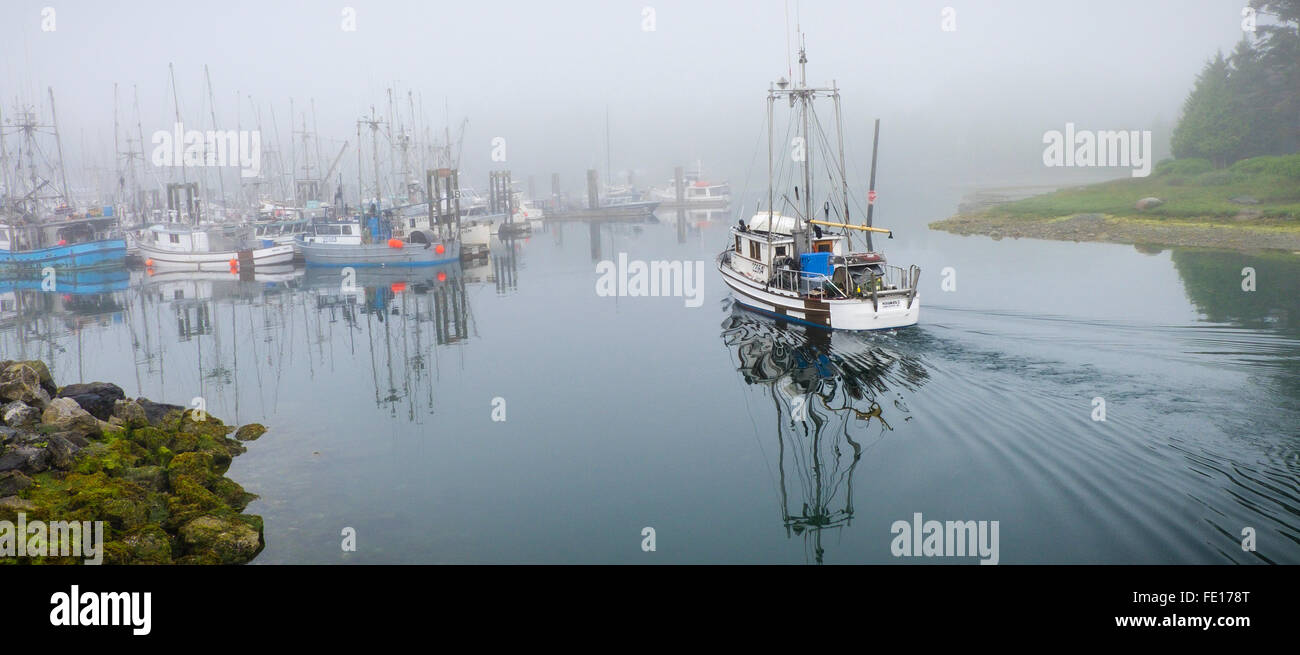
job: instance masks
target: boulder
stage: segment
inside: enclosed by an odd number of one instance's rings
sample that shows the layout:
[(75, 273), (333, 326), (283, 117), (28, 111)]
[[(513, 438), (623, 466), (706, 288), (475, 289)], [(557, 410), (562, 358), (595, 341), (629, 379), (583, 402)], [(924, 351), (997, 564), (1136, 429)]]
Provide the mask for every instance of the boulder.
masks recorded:
[(128, 562), (136, 564), (172, 564), (171, 549), (171, 540), (163, 530), (154, 527), (144, 529), (127, 535), (120, 540), (129, 552)]
[(17, 429), (10, 427), (0, 426), (0, 452), (3, 452), (3, 446), (18, 440), (21, 433)]
[(20, 471), (8, 471), (0, 474), (0, 496), (8, 496), (15, 495), (33, 484), (31, 479)]
[(182, 406), (162, 403), (156, 403), (144, 398), (139, 398), (135, 400), (144, 411), (146, 418), (149, 424), (159, 428), (165, 419), (172, 411), (183, 412), (186, 408)]
[(72, 466), (77, 454), (82, 447), (74, 443), (68, 438), (77, 436), (70, 433), (56, 433), (47, 436), (47, 449), (51, 466), (61, 470), (69, 470)]
[(0, 361), (0, 372), (12, 365), (17, 364), (23, 364), (33, 369), (37, 373), (40, 386), (51, 396), (55, 394), (57, 389), (49, 369), (43, 361), (39, 360), (16, 361), (10, 360)]
[(0, 497), (0, 516), (4, 516), (6, 510), (12, 511), (15, 515), (19, 512), (24, 512), (29, 513), (35, 511), (37, 507), (34, 502), (14, 496), (8, 496), (4, 497)]
[(116, 400), (113, 408), (111, 422), (115, 419), (124, 427), (137, 428), (149, 425), (149, 418), (144, 407), (136, 400), (132, 399)]
[(167, 474), (165, 469), (158, 465), (146, 465), (124, 469), (119, 473), (119, 477), (152, 491), (165, 491), (167, 486)]
[(235, 518), (226, 518), (215, 516), (202, 516), (188, 521), (179, 528), (179, 536), (183, 550), (187, 553), (201, 553), (213, 563), (228, 564), (240, 564), (251, 560), (261, 549), (263, 545), (261, 534), (246, 522)]
[(0, 457), (0, 473), (17, 470), (29, 473), (38, 473), (49, 469), (50, 455), (46, 448), (33, 445), (23, 445), (8, 449)]
[(245, 441), (256, 440), (267, 431), (266, 427), (257, 423), (250, 423), (239, 428), (234, 435), (234, 439), (241, 441)]
[(99, 420), (107, 421), (113, 414), (116, 402), (125, 398), (123, 390), (115, 384), (100, 382), (92, 382), (67, 385), (58, 391), (57, 396), (61, 398), (69, 398), (74, 400), (85, 410)]
[(0, 407), (0, 423), (15, 428), (33, 427), (40, 423), (41, 415), (41, 410), (20, 401), (15, 400)]
[(50, 401), (50, 395), (42, 386), (39, 372), (27, 363), (18, 362), (10, 364), (0, 371), (0, 402), (19, 401), (29, 405), (43, 407)]
[(1164, 203), (1161, 199), (1153, 197), (1146, 197), (1146, 198), (1139, 199), (1135, 205), (1136, 210), (1142, 211), (1160, 206)]
[(49, 402), (42, 415), (42, 423), (55, 432), (69, 432), (83, 437), (100, 436), (102, 432), (100, 422), (71, 398), (57, 398)]

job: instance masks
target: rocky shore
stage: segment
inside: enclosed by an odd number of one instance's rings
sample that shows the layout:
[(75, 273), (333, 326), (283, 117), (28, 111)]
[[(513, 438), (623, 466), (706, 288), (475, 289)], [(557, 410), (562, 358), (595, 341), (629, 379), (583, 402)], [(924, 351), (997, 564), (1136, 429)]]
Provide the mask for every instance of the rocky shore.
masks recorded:
[(1108, 242), (1145, 246), (1218, 248), (1242, 251), (1277, 250), (1300, 252), (1300, 232), (1239, 224), (1230, 220), (1221, 222), (1161, 220), (1113, 216), (1096, 213), (1083, 213), (1058, 217), (1030, 218), (984, 212), (958, 215), (928, 224), (929, 228), (961, 235), (982, 235), (994, 238), (1028, 238), (1082, 242)]
[[(240, 564), (252, 560), (265, 546), (261, 516), (241, 513), (256, 496), (225, 476), (234, 457), (247, 451), (243, 443), (259, 438), (266, 430), (262, 425), (228, 426), (215, 417), (185, 407), (127, 398), (119, 386), (101, 382), (56, 386), (46, 365), (40, 361), (0, 361), (0, 521), (17, 522), (20, 512), (27, 521), (103, 521), (103, 562), (114, 564)], [(20, 558), (0, 556), (0, 563), (81, 563), (82, 557), (33, 556)]]

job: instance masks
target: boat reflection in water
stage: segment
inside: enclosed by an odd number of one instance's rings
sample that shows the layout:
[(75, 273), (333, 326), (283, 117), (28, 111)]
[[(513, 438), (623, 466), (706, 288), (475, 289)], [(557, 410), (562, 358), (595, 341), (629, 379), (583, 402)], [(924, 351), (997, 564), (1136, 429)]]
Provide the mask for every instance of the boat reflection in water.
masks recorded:
[(354, 353), (359, 347), (367, 350), (376, 406), (396, 419), (399, 408), (404, 406), (407, 420), (417, 423), (436, 412), (434, 385), (438, 375), (433, 347), (461, 344), (475, 335), (464, 275), (458, 263), (423, 268), (307, 268), (304, 289), (313, 298), (310, 302), (323, 320), (331, 324), (342, 323), (347, 332), (344, 346)]
[(917, 391), (930, 377), (919, 358), (906, 352), (907, 345), (886, 337), (809, 328), (760, 316), (733, 304), (731, 315), (724, 321), (722, 336), (746, 385), (763, 385), (776, 410), (780, 504), (787, 536), (801, 536), (815, 563), (823, 563), (822, 532), (850, 525), (853, 518), (853, 474), (863, 454), (912, 417), (900, 391)]

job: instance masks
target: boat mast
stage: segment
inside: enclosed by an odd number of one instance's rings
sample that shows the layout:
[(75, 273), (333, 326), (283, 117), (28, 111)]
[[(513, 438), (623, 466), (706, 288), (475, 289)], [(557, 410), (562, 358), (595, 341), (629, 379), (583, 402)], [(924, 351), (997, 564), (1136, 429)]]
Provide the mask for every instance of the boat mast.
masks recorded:
[(611, 168), (610, 124), (608, 104), (605, 109), (606, 127), (606, 186), (608, 187), (613, 184)]
[[(174, 65), (169, 61), (169, 69), (173, 91), (174, 109), (177, 126), (181, 125), (181, 117), (179, 111), (179, 103), (174, 74)], [(179, 167), (181, 171), (182, 181), (183, 185), (187, 184), (187, 180), (183, 157)], [(143, 141), (142, 146), (143, 149)]]
[[(834, 103), (837, 136), (839, 155), (839, 175), (842, 185), (842, 197), (844, 214), (842, 218), (845, 224), (850, 224), (849, 194), (847, 178), (847, 171), (845, 158), (841, 114), (841, 104), (837, 81), (832, 81), (832, 95)], [(852, 241), (851, 232), (846, 230), (845, 233), (848, 249), (852, 251)]]
[(68, 191), (66, 170), (64, 165), (63, 152), (61, 141), (58, 128), (57, 117), (52, 87), (47, 87), (51, 104), (51, 114), (59, 161), (59, 168), (62, 179), (62, 186), (63, 201), (66, 206), (71, 207), (72, 205)]
[[(6, 205), (13, 201), (14, 190), (10, 184), (9, 175), (9, 169), (7, 149), (5, 136), (3, 130), (3, 110), (0, 108), (0, 168), (4, 172), (0, 173), (0, 178), (3, 182), (6, 199)], [(9, 207), (0, 205), (0, 211), (6, 211)]]
[[(878, 140), (880, 119), (876, 118), (874, 126), (873, 144), (872, 155), (872, 161), (869, 182), (869, 192), (866, 225), (868, 228), (872, 227), (872, 215), (874, 207), (874, 202), (870, 196), (875, 190)], [(866, 231), (867, 247), (868, 252), (873, 251), (872, 243), (871, 230)]]
[(364, 192), (362, 178), (362, 153), (361, 130), (361, 122), (360, 118), (357, 122), (357, 136), (358, 146), (357, 150), (358, 156), (358, 203), (359, 217), (364, 218), (365, 214), (364, 207)]
[[(804, 176), (804, 221), (813, 220), (812, 177), (812, 148), (809, 142), (809, 119), (810, 107), (813, 91), (808, 88), (806, 82), (806, 52), (802, 34), (799, 54), (800, 74), (799, 89), (797, 93), (799, 97), (802, 116), (801, 130), (803, 154), (802, 165)], [(802, 222), (796, 222), (796, 228), (792, 231), (795, 238), (795, 250), (797, 254), (802, 254), (807, 248), (807, 231)]]
[[(135, 195), (134, 201), (137, 211), (138, 222), (142, 224), (145, 210), (144, 201), (141, 190), (134, 163), (132, 163), (130, 169), (133, 181), (133, 191)], [(141, 148), (139, 155), (141, 159), (142, 168), (144, 155), (143, 150), (144, 145), (143, 136), (142, 125), (139, 108), (138, 95), (138, 87), (133, 84), (133, 110), (137, 119), (137, 128), (138, 142)], [(128, 148), (130, 152), (129, 140), (128, 138)]]
[(290, 110), (290, 125), (291, 147), (290, 151), (291, 167), (290, 183), (291, 185), (289, 198), (293, 206), (298, 206), (297, 197), (297, 188), (296, 147), (294, 141), (295, 133), (293, 123), (295, 116), (293, 97), (289, 98)]
[[(210, 114), (212, 122), (212, 127), (214, 131), (219, 130), (215, 113), (215, 101), (210, 78), (208, 66), (205, 63), (204, 70), (206, 83), (209, 95), (210, 110)], [(219, 180), (219, 185), (221, 196), (221, 202), (224, 218), (227, 201), (224, 180), (225, 175), (223, 167), (217, 167), (217, 173)]]
[[(118, 137), (119, 135), (119, 121), (118, 110), (119, 104), (118, 89), (118, 85), (115, 81), (114, 86), (114, 163), (115, 180), (114, 178), (115, 192), (113, 195), (115, 206), (120, 202), (120, 195), (122, 188), (121, 156)], [(120, 210), (115, 207), (115, 211), (120, 212)], [(118, 218), (120, 223), (120, 215)]]
[(768, 213), (768, 238), (770, 242), (774, 212), (773, 145), (773, 114), (775, 97), (775, 91), (771, 84), (769, 84), (769, 93), (767, 107), (768, 143), (768, 155), (767, 159), (769, 180), (768, 183), (768, 204), (769, 208)]

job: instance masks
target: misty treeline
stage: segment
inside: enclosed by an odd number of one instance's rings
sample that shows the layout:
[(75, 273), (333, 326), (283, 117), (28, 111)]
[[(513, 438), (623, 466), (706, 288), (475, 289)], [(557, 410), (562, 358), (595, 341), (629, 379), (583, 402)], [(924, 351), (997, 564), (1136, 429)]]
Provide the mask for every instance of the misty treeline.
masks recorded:
[(1248, 5), (1257, 12), (1258, 23), (1253, 39), (1247, 35), (1227, 58), (1221, 52), (1206, 64), (1184, 104), (1180, 119), (1173, 132), (1171, 146), (1175, 158), (1203, 158), (1222, 168), (1241, 159), (1264, 155), (1285, 155), (1300, 152), (1300, 0), (1252, 0)]

